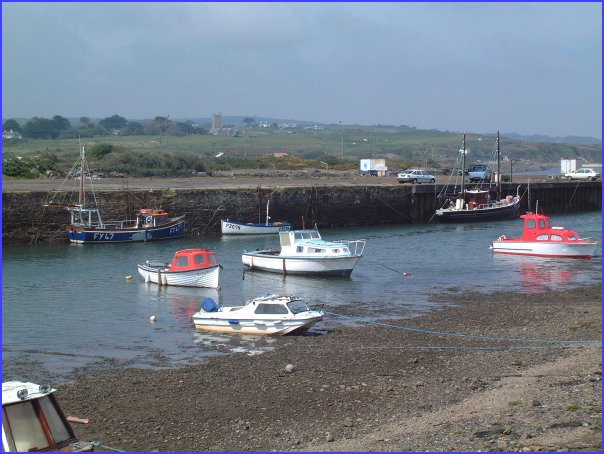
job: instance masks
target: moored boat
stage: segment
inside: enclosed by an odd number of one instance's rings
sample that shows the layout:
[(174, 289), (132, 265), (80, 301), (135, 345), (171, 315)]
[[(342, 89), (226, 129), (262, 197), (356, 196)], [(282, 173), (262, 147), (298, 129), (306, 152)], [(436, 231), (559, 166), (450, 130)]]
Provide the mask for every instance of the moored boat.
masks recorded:
[(208, 331), (212, 332), (269, 335), (280, 335), (303, 332), (307, 330), (323, 318), (323, 310), (311, 310), (303, 300), (297, 297), (272, 294), (252, 299), (242, 306), (227, 307), (218, 304), (210, 298), (206, 298), (202, 303), (199, 311), (193, 314), (192, 318), (197, 331)]
[(68, 419), (63, 412), (54, 395), (57, 390), (50, 386), (18, 381), (2, 382), (2, 432), (3, 452), (54, 451), (89, 452), (95, 450), (92, 443), (78, 441)]
[(548, 216), (531, 212), (520, 216), (523, 221), (523, 230), (520, 238), (512, 238), (502, 235), (496, 240), (492, 241), (490, 247), (495, 253), (504, 254), (546, 257), (571, 258), (591, 259), (598, 244), (590, 238), (579, 238), (578, 232), (561, 227), (552, 226)]
[(203, 249), (187, 249), (176, 252), (171, 262), (167, 262), (154, 260), (148, 260), (143, 264), (138, 264), (138, 271), (145, 282), (150, 282), (160, 285), (194, 287), (219, 288), (219, 280), (221, 267), (216, 256), (215, 252)]
[(349, 277), (356, 263), (361, 259), (366, 240), (348, 240), (326, 241), (322, 239), (318, 230), (296, 230), (279, 233), (281, 251), (271, 249), (251, 251), (244, 251), (242, 255), (242, 263), (250, 269), (254, 269), (282, 274), (319, 275), (326, 276)]
[[(497, 192), (492, 199), (490, 188), (486, 189), (480, 186), (467, 190), (465, 188), (465, 157), (469, 150), (466, 149), (466, 135), (463, 136), (463, 144), (460, 150), (461, 164), (461, 191), (457, 193), (446, 195), (442, 193), (438, 196), (443, 206), (435, 211), (435, 215), (441, 222), (450, 223), (459, 223), (514, 219), (518, 217), (521, 197), (518, 193), (520, 186), (516, 189), (516, 195), (501, 196), (500, 152), (499, 145), (499, 132), (497, 132), (496, 151), (497, 173)], [(457, 165), (454, 169), (453, 174), (457, 174)], [(447, 191), (448, 184), (442, 190)]]
[[(105, 221), (102, 216), (92, 184), (92, 176), (87, 164), (85, 148), (82, 147), (80, 158), (74, 165), (64, 181), (60, 189), (54, 193), (46, 206), (58, 208), (66, 208), (70, 214), (70, 222), (65, 228), (69, 241), (73, 243), (108, 243), (149, 241), (182, 237), (185, 233), (185, 215), (170, 217), (167, 211), (144, 208), (139, 210), (136, 214), (135, 219)], [(79, 182), (77, 190), (69, 191), (63, 188), (69, 182)], [(89, 191), (85, 187), (85, 180), (89, 180), (90, 186)], [(77, 193), (77, 200), (70, 199)]]
[(223, 235), (247, 235), (268, 234), (272, 234), (290, 230), (291, 224), (287, 222), (276, 221), (274, 222), (269, 222), (270, 218), (269, 213), (269, 207), (270, 199), (266, 206), (266, 219), (265, 223), (248, 223), (233, 221), (228, 219), (224, 220), (221, 220), (221, 231)]

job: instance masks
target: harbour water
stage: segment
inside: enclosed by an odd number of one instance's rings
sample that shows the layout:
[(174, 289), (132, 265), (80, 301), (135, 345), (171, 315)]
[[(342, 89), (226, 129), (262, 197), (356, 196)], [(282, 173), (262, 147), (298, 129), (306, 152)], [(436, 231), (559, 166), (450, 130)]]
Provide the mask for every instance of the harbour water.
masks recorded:
[[(2, 260), (2, 356), (3, 379), (68, 381), (76, 374), (120, 366), (145, 367), (175, 367), (201, 361), (207, 356), (242, 351), (252, 354), (271, 348), (286, 339), (202, 334), (195, 331), (191, 317), (205, 297), (211, 297), (225, 305), (240, 305), (250, 298), (270, 293), (296, 294), (311, 304), (324, 304), (327, 311), (344, 314), (352, 305), (368, 321), (391, 318), (411, 318), (448, 302), (434, 300), (433, 295), (450, 295), (472, 292), (512, 291), (526, 293), (601, 283), (601, 249), (592, 260), (548, 259), (494, 255), (489, 249), (490, 241), (502, 234), (515, 237), (520, 234), (521, 220), (457, 225), (434, 224), (322, 230), (324, 239), (367, 239), (366, 252), (349, 279), (315, 278), (242, 271), (241, 250), (278, 246), (278, 236), (188, 238), (153, 243), (85, 245), (57, 245), (4, 248)], [(137, 272), (137, 264), (149, 259), (170, 259), (175, 250), (200, 246), (215, 250), (223, 267), (220, 290), (165, 287), (144, 283)], [(582, 237), (590, 236), (602, 244), (601, 211), (554, 216), (552, 222), (578, 231)], [(311, 331), (330, 336), (329, 328), (347, 321), (329, 315)], [(150, 315), (158, 317), (156, 322), (150, 322)]]

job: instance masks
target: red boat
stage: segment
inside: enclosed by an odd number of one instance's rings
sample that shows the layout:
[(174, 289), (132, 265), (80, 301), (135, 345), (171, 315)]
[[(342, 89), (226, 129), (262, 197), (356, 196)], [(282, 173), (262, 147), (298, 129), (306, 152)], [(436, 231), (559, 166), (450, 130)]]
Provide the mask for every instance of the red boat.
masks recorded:
[(524, 221), (522, 236), (518, 238), (508, 238), (504, 234), (490, 244), (494, 253), (549, 257), (576, 258), (591, 259), (598, 244), (590, 238), (579, 238), (578, 232), (561, 227), (551, 226), (550, 219), (545, 215), (530, 212), (520, 216)]

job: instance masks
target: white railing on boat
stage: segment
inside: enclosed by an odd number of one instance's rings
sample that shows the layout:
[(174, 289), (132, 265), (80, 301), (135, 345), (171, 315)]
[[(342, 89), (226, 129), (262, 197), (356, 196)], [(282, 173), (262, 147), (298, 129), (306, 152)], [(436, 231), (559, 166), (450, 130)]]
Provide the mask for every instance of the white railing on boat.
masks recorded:
[(365, 238), (360, 240), (336, 240), (332, 242), (335, 243), (347, 245), (352, 255), (362, 255), (366, 242)]

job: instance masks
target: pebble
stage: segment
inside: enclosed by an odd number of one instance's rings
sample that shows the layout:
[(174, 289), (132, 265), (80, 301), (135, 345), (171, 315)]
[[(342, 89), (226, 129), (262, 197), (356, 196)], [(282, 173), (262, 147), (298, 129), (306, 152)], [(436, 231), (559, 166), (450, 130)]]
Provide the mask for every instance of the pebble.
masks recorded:
[(286, 372), (290, 373), (294, 371), (295, 370), (295, 366), (292, 364), (287, 364), (285, 368)]

